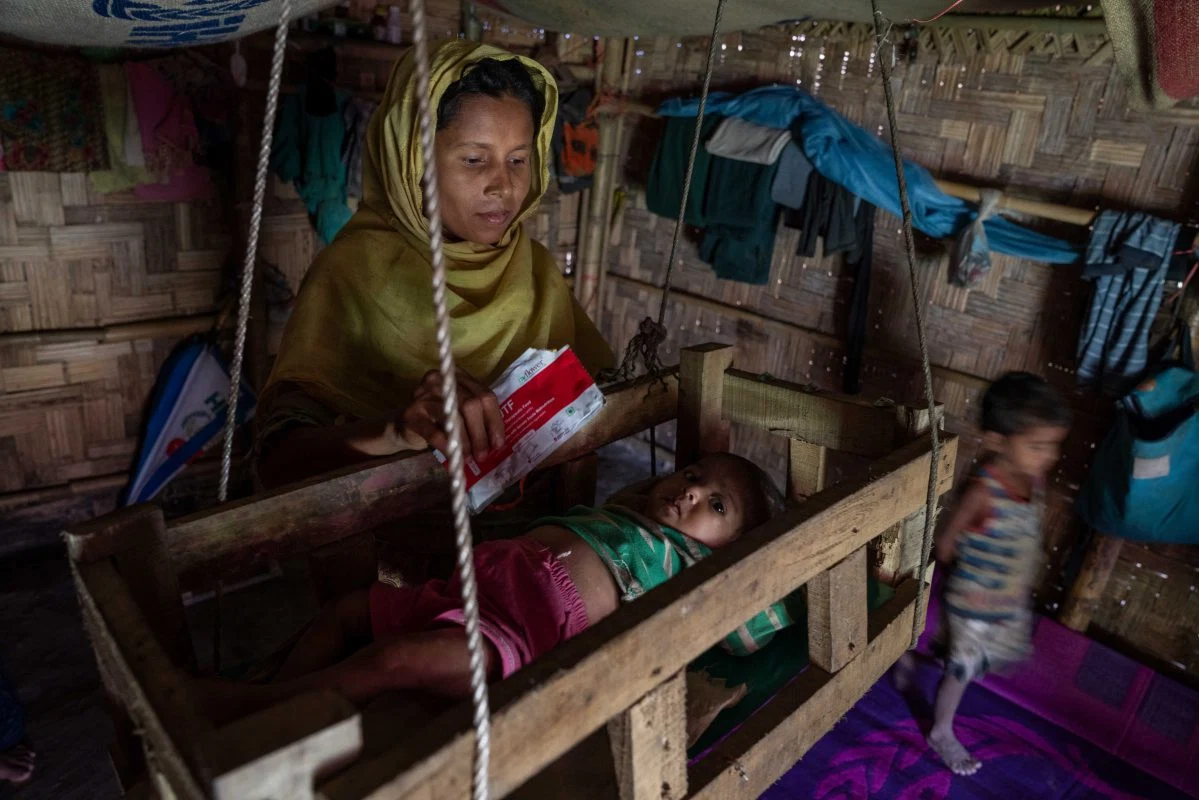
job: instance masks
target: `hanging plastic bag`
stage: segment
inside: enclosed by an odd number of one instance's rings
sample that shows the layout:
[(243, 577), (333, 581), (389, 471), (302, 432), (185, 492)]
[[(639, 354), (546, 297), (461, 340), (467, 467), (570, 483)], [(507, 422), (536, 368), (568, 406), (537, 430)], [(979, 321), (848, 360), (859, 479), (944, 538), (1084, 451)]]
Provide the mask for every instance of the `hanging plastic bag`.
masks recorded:
[(1146, 542), (1185, 544), (1199, 544), (1199, 414), (1194, 406), (1199, 400), (1199, 373), (1195, 369), (1188, 327), (1179, 325), (1174, 346), (1180, 350), (1179, 360), (1163, 362), (1120, 402), (1116, 425), (1096, 450), (1090, 472), (1076, 500), (1077, 512), (1091, 527), (1104, 534)]
[[(131, 481), (124, 490), (122, 506), (149, 501), (215, 441), (226, 426), (230, 378), (227, 365), (219, 349), (210, 337), (196, 335), (178, 345), (160, 371), (144, 428), (141, 447)], [(236, 419), (240, 425), (252, 418), (256, 404), (256, 396), (248, 383), (242, 380)]]
[(1002, 195), (1001, 191), (983, 188), (977, 216), (972, 222), (961, 230), (956, 240), (953, 253), (952, 269), (950, 279), (952, 284), (968, 289), (977, 289), (985, 279), (991, 268), (990, 251), (983, 222), (994, 214)]

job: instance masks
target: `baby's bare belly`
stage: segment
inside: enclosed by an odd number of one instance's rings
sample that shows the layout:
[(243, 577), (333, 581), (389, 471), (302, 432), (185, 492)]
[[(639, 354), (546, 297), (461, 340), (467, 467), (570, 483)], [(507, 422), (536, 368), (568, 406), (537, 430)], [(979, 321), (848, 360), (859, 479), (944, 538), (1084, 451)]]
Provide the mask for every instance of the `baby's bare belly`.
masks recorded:
[(620, 603), (619, 589), (608, 568), (602, 559), (584, 540), (568, 529), (560, 526), (547, 525), (536, 528), (524, 536), (537, 541), (551, 551), (566, 570), (576, 587), (587, 611), (589, 624), (593, 625), (616, 610)]

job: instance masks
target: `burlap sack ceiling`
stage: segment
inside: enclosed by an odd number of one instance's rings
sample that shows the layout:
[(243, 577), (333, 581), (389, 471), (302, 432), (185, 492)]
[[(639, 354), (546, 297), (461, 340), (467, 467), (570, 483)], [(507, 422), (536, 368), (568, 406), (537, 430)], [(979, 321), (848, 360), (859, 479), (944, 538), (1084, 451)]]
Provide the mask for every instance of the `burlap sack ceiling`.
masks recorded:
[[(486, 0), (483, 4), (505, 10), (525, 20), (551, 30), (604, 35), (699, 35), (711, 32), (716, 0)], [(871, 0), (727, 0), (722, 27), (724, 31), (748, 30), (778, 23), (808, 18), (826, 20), (871, 21)], [(951, 5), (952, 0), (879, 0), (880, 10), (895, 23), (932, 17)], [(967, 0), (954, 11), (962, 13), (1003, 13), (1055, 5), (1044, 0)]]

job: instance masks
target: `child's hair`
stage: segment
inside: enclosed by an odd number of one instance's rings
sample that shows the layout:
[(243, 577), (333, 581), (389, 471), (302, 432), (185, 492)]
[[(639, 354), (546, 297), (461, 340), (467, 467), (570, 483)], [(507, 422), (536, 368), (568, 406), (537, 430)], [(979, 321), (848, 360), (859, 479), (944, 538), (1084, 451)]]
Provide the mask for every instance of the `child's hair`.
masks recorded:
[(707, 457), (729, 459), (743, 468), (750, 478), (752, 487), (751, 504), (745, 513), (746, 529), (749, 530), (762, 524), (786, 508), (785, 497), (767, 473), (757, 464), (741, 456), (730, 453), (718, 453)]
[(997, 379), (988, 389), (983, 397), (981, 425), (983, 432), (993, 432), (1005, 436), (1022, 433), (1035, 426), (1068, 427), (1071, 420), (1070, 410), (1056, 390), (1043, 377), (1027, 372), (1010, 372)]

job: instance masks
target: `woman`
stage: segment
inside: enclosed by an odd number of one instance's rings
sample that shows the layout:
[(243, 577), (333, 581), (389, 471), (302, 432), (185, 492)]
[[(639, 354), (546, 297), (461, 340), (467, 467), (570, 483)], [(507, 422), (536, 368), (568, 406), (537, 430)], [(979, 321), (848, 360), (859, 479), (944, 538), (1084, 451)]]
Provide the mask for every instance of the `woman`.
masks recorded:
[[(285, 332), (279, 356), (263, 393), (259, 414), (259, 477), (270, 487), (359, 461), (432, 446), (444, 449), (427, 220), (424, 216), (421, 183), (424, 165), (420, 146), (414, 56), (410, 51), (395, 66), (383, 101), (370, 122), (364, 166), (364, 199), (359, 211), (310, 269)], [(612, 351), (575, 301), (548, 251), (522, 231), (548, 186), (549, 147), (557, 108), (557, 88), (550, 74), (536, 62), (486, 45), (452, 40), (435, 48), (430, 58), (432, 103), (437, 112), (436, 152), (448, 274), (452, 340), (457, 363), (465, 451), (478, 457), (503, 443), (502, 416), (487, 386), (525, 349), (571, 346), (592, 373), (611, 364)]]

